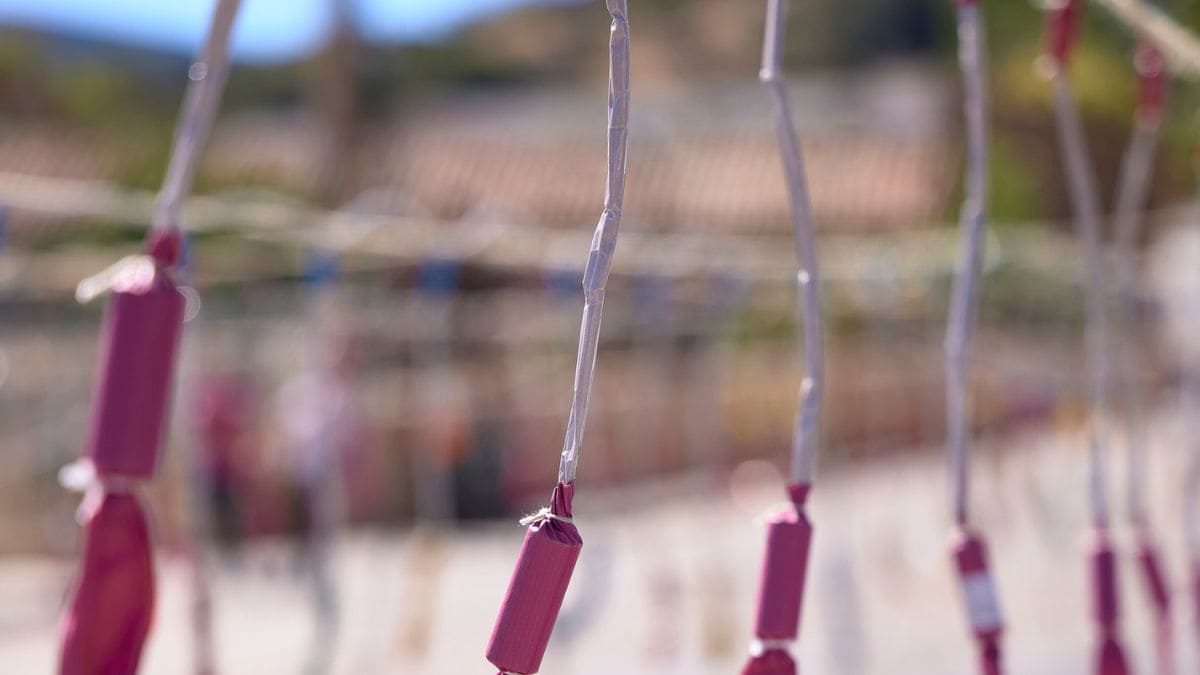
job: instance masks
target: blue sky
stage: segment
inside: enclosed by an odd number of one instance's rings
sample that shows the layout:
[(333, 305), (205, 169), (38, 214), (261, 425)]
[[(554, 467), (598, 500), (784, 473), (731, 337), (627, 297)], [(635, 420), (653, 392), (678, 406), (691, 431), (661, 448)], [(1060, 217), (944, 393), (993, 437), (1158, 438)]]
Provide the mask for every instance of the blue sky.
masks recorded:
[[(0, 0), (0, 24), (27, 26), (189, 53), (193, 52), (202, 38), (214, 0)], [(330, 0), (243, 0), (242, 12), (235, 34), (233, 47), (235, 58), (251, 60), (282, 60), (304, 54), (321, 41), (329, 14)], [(350, 0), (356, 5), (363, 32), (373, 40), (414, 40), (435, 39), (477, 17), (525, 4), (548, 0)]]

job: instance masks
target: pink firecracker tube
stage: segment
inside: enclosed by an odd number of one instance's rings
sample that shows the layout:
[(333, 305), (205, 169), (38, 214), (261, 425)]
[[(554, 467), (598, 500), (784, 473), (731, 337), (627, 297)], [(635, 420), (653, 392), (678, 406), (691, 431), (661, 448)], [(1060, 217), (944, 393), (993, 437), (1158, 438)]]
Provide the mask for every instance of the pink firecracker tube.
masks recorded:
[(1092, 574), (1092, 615), (1095, 622), (1104, 629), (1111, 629), (1115, 626), (1119, 616), (1119, 602), (1117, 586), (1117, 563), (1115, 554), (1105, 533), (1097, 532), (1089, 554)]
[(136, 497), (130, 494), (106, 493), (87, 519), (82, 566), (75, 593), (62, 625), (62, 651), (60, 657), (60, 675), (134, 675), (137, 671), (143, 645), (151, 627), (155, 595), (149, 527), (143, 510)]
[(571, 520), (574, 483), (560, 484), (555, 487), (549, 509), (535, 517), (530, 524), (487, 649), (486, 659), (502, 671), (527, 675), (538, 672), (583, 543), (577, 528)]
[(960, 585), (969, 624), (979, 646), (980, 672), (986, 675), (1000, 675), (1002, 668), (1000, 638), (1003, 632), (1003, 617), (990, 567), (986, 544), (978, 535), (964, 531), (954, 545), (952, 552), (960, 580)]
[(1137, 557), (1142, 573), (1143, 579), (1150, 593), (1156, 612), (1161, 619), (1169, 620), (1171, 600), (1158, 550), (1148, 538), (1143, 537), (1139, 542)]
[(1135, 53), (1135, 65), (1139, 78), (1138, 106), (1137, 113), (1139, 117), (1153, 123), (1161, 122), (1166, 110), (1169, 82), (1165, 61), (1161, 53), (1151, 42), (1141, 42)]
[(810, 485), (790, 485), (789, 489), (792, 505), (769, 517), (767, 539), (760, 582), (755, 628), (755, 635), (759, 642), (756, 650), (741, 671), (742, 675), (794, 675), (798, 669), (787, 647), (798, 637), (807, 571), (807, 565), (813, 529), (803, 509), (810, 489)]
[(994, 583), (990, 571), (987, 549), (982, 539), (975, 534), (964, 533), (962, 537), (954, 546), (953, 553), (960, 580), (961, 588), (970, 626), (976, 638), (982, 642), (994, 640), (1000, 636), (1003, 630), (1003, 619)]
[(103, 324), (100, 341), (101, 362), (93, 392), (92, 415), (86, 453), (99, 475), (120, 475), (137, 478), (149, 478), (155, 472), (167, 414), (176, 350), (183, 322), (185, 301), (166, 267), (173, 262), (175, 249), (168, 234), (151, 242), (151, 257), (125, 267), (112, 282), (113, 293)]
[(768, 519), (768, 533), (760, 584), (755, 630), (755, 636), (761, 640), (793, 640), (797, 637), (806, 578), (807, 562), (813, 529), (803, 510), (808, 488), (793, 488), (792, 495), (800, 498), (793, 504)]
[(1117, 583), (1117, 560), (1106, 532), (1101, 528), (1096, 533), (1089, 555), (1092, 575), (1092, 611), (1093, 617), (1100, 631), (1101, 644), (1096, 657), (1095, 670), (1096, 675), (1128, 675), (1128, 665), (1118, 638), (1119, 602)]
[(1078, 0), (1063, 0), (1047, 12), (1046, 42), (1045, 47), (1047, 55), (1052, 61), (1053, 65), (1057, 68), (1065, 67), (1069, 59), (1071, 52), (1078, 37), (1079, 29), (1083, 16), (1083, 10), (1082, 3)]

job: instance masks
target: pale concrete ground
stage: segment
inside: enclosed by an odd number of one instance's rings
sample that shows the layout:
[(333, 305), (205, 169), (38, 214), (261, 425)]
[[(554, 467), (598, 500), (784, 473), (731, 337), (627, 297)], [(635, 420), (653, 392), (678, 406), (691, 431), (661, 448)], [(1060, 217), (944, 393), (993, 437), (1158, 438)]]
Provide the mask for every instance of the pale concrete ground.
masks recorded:
[[(547, 674), (735, 673), (747, 645), (762, 533), (753, 516), (771, 503), (776, 492), (764, 488), (761, 465), (736, 472), (738, 489), (710, 491), (698, 481), (619, 494), (595, 494), (582, 487), (578, 521), (586, 541), (583, 559), (542, 671)], [(818, 531), (799, 654), (806, 672), (824, 675), (888, 674), (957, 675), (972, 672), (972, 660), (948, 559), (942, 464), (936, 452), (826, 472), (812, 502)], [(522, 535), (515, 524), (446, 532), (444, 540), (398, 533), (356, 532), (341, 538), (336, 560), (343, 619), (336, 643), (335, 673), (491, 673), (481, 655)], [(1028, 435), (976, 465), (978, 518), (990, 535), (1010, 629), (1007, 644), (1011, 674), (1056, 675), (1088, 672), (1090, 638), (1081, 543), (1086, 526), (1083, 437), (1065, 433)], [(310, 596), (293, 571), (290, 548), (268, 544), (255, 547), (239, 566), (219, 565), (214, 579), (218, 660), (222, 674), (302, 673), (305, 651), (314, 641)], [(0, 562), (0, 660), (6, 673), (50, 673), (55, 659), (54, 621), (71, 567), (42, 560), (8, 560)], [(1162, 416), (1156, 423), (1153, 463), (1155, 509), (1176, 591), (1182, 591), (1184, 564), (1179, 490), (1187, 448), (1180, 426)], [(151, 675), (189, 672), (190, 654), (188, 570), (178, 560), (163, 559), (159, 621), (142, 672)], [(1154, 673), (1145, 599), (1126, 554), (1123, 579), (1127, 639), (1139, 673)], [(1196, 672), (1196, 627), (1184, 594), (1177, 593), (1180, 673)], [(1118, 538), (1128, 552), (1129, 532), (1121, 527)]]

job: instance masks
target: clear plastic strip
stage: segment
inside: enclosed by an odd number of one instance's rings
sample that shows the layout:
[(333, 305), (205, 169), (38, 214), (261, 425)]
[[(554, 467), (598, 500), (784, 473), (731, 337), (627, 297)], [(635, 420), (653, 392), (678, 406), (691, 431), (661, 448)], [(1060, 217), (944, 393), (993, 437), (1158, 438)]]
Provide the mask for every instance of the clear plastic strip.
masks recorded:
[(206, 144), (218, 110), (229, 69), (228, 56), (228, 44), (241, 0), (218, 0), (213, 15), (206, 40), (199, 58), (191, 65), (188, 72), (189, 80), (166, 174), (160, 194), (152, 229), (179, 229), (180, 209), (191, 188), (201, 153)]
[(1066, 74), (1061, 68), (1053, 74), (1056, 119), (1061, 148), (1078, 235), (1083, 246), (1087, 273), (1086, 296), (1087, 309), (1086, 350), (1091, 412), (1090, 465), (1090, 488), (1092, 515), (1096, 525), (1105, 526), (1109, 521), (1109, 508), (1107, 496), (1108, 476), (1108, 395), (1110, 384), (1110, 347), (1106, 313), (1107, 282), (1100, 239), (1101, 210), (1082, 125)]
[(805, 375), (801, 383), (800, 403), (795, 422), (790, 473), (791, 482), (800, 485), (811, 484), (820, 443), (824, 377), (823, 327), (821, 312), (821, 294), (817, 259), (815, 230), (802, 154), (794, 127), (790, 99), (782, 75), (782, 57), (787, 11), (787, 0), (770, 0), (766, 18), (762, 65), (759, 76), (773, 98), (775, 124), (791, 209), (791, 216), (798, 263), (797, 281), (801, 295)]
[(966, 139), (965, 196), (961, 214), (961, 247), (952, 294), (944, 345), (946, 360), (947, 451), (949, 456), (951, 501), (955, 519), (961, 525), (967, 525), (969, 514), (969, 457), (972, 423), (972, 405), (969, 378), (970, 357), (987, 224), (988, 196), (988, 127), (985, 70), (985, 41), (978, 5), (971, 4), (958, 7), (959, 60), (963, 78)]
[(1124, 403), (1127, 440), (1127, 493), (1129, 516), (1134, 523), (1143, 523), (1145, 519), (1145, 438), (1143, 398), (1137, 375), (1138, 342), (1137, 338), (1136, 245), (1152, 173), (1160, 126), (1158, 122), (1138, 119), (1121, 165), (1115, 202), (1114, 231), (1118, 290), (1123, 310), (1120, 385)]
[(559, 482), (568, 483), (575, 479), (586, 419), (598, 346), (605, 290), (611, 268), (621, 222), (625, 183), (628, 109), (630, 94), (630, 40), (626, 0), (605, 0), (612, 19), (611, 29), (607, 142), (607, 172), (605, 204), (592, 240), (583, 277), (583, 287), (585, 299), (575, 373), (573, 399), (560, 461)]

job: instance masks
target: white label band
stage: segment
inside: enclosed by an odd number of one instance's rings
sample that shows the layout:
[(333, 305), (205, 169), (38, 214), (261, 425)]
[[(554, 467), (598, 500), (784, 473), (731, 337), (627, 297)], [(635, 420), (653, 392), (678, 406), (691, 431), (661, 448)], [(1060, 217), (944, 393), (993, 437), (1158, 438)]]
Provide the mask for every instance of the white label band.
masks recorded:
[(1002, 627), (1003, 619), (995, 587), (989, 575), (985, 573), (977, 573), (965, 577), (962, 584), (963, 593), (969, 620), (973, 629), (980, 631), (996, 630)]

